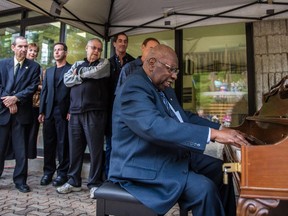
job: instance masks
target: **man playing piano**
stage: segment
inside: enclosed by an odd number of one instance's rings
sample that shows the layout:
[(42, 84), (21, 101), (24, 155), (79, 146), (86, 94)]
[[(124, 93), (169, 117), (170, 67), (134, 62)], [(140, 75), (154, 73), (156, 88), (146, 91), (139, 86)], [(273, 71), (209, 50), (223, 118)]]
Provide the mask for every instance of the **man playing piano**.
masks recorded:
[(236, 204), (232, 181), (227, 185), (223, 185), (222, 161), (203, 154), (206, 146), (210, 141), (215, 141), (230, 145), (240, 146), (249, 144), (246, 140), (244, 134), (239, 131), (226, 128), (220, 129), (220, 125), (209, 121), (189, 112), (185, 112), (180, 106), (171, 85), (177, 79), (178, 69), (178, 60), (175, 52), (166, 45), (158, 45), (151, 49), (143, 64), (143, 68), (139, 67), (133, 74), (129, 76), (116, 95), (113, 111), (113, 124), (112, 149), (109, 174), (109, 180), (121, 186), (141, 202), (159, 215), (163, 215), (178, 202), (182, 209), (192, 210), (194, 216), (232, 216), (236, 214)]

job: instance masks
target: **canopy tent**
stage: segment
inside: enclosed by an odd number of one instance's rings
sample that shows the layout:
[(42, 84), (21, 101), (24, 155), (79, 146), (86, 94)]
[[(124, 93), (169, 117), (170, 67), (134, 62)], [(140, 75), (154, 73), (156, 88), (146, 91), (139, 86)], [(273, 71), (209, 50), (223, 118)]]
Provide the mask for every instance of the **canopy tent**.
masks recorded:
[(193, 0), (145, 0), (141, 1), (137, 0), (8, 0), (8, 1), (51, 17), (108, 40), (112, 36), (119, 32), (125, 32), (129, 35), (133, 35), (166, 30), (174, 30), (199, 26), (229, 23), (244, 22), (251, 22), (260, 20), (288, 18), (288, 0)]

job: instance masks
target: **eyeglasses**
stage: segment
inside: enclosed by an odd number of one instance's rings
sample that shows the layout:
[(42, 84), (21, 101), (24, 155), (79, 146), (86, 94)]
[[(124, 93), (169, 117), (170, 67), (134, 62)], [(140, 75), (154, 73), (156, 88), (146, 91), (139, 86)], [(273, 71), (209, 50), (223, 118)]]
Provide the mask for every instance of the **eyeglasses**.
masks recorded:
[(89, 47), (93, 50), (97, 50), (98, 52), (102, 52), (104, 50), (102, 48), (98, 48), (94, 46), (88, 45), (88, 47)]
[(162, 63), (161, 61), (157, 60), (158, 62), (164, 66), (165, 66), (166, 69), (171, 73), (173, 73), (177, 75), (179, 73), (179, 69), (171, 66), (171, 65), (166, 64), (168, 63)]

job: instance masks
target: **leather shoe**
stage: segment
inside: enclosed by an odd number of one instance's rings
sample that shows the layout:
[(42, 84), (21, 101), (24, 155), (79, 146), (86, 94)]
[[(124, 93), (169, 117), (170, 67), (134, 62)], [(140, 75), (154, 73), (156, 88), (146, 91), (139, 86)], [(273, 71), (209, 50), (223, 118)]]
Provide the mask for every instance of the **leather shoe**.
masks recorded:
[(67, 177), (59, 176), (58, 176), (53, 180), (52, 184), (53, 186), (58, 187), (63, 185), (68, 181)]
[(24, 184), (22, 185), (16, 184), (15, 186), (20, 192), (25, 193), (30, 192), (30, 189), (28, 185)]
[(45, 186), (51, 183), (52, 179), (52, 177), (48, 175), (45, 175), (41, 178), (40, 185)]

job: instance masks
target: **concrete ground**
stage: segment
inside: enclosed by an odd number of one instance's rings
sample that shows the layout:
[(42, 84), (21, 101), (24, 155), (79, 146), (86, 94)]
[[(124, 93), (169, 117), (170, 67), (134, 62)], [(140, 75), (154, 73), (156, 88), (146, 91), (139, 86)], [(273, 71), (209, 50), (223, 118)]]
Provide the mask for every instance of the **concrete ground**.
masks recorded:
[[(21, 215), (30, 216), (67, 216), (65, 215), (73, 216), (96, 215), (96, 200), (89, 197), (89, 191), (86, 185), (87, 181), (86, 177), (89, 169), (89, 164), (84, 164), (82, 174), (83, 178), (82, 191), (68, 194), (58, 194), (55, 188), (51, 184), (47, 186), (40, 186), (40, 180), (42, 176), (42, 172), (43, 158), (37, 158), (29, 161), (29, 170), (27, 183), (31, 189), (31, 193), (22, 193), (15, 189), (12, 179), (14, 167), (14, 161), (6, 161), (4, 171), (0, 180), (0, 216), (7, 216)], [(176, 204), (165, 216), (179, 216), (179, 209)]]

